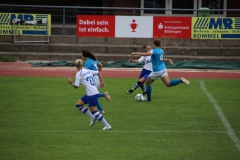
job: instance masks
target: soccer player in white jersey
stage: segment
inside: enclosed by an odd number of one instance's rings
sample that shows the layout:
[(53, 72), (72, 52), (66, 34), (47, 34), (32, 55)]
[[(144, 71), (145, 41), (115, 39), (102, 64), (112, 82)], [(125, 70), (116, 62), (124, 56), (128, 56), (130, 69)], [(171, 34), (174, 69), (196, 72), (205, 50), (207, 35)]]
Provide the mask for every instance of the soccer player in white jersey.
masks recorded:
[[(102, 81), (102, 77), (100, 72), (96, 71), (90, 70), (83, 68), (83, 63), (81, 59), (77, 59), (75, 62), (75, 65), (78, 71), (75, 76), (75, 82), (73, 85), (71, 77), (68, 77), (68, 81), (70, 85), (77, 89), (80, 85), (81, 84), (84, 86), (86, 93), (82, 98), (77, 101), (76, 106), (81, 112), (87, 115), (91, 118), (90, 127), (94, 125), (96, 120), (97, 120), (104, 124), (104, 128), (101, 130), (109, 130), (112, 128), (111, 127), (101, 113), (98, 112), (97, 108), (98, 96), (99, 92), (95, 84), (93, 76), (98, 74), (101, 83)], [(84, 106), (84, 104), (88, 104), (90, 111)]]
[(151, 55), (152, 63), (152, 71), (145, 83), (146, 87), (147, 99), (145, 100), (151, 101), (151, 93), (152, 89), (150, 85), (152, 83), (159, 78), (161, 78), (163, 82), (167, 87), (171, 87), (177, 85), (181, 83), (189, 84), (189, 81), (182, 77), (179, 79), (175, 79), (170, 81), (168, 75), (166, 67), (164, 61), (169, 61), (173, 66), (173, 63), (171, 59), (168, 59), (164, 58), (164, 51), (160, 48), (161, 46), (160, 40), (156, 39), (154, 41), (154, 49), (145, 53), (143, 52), (135, 52), (131, 53), (131, 56), (137, 55), (142, 56), (147, 56)]
[[(140, 73), (139, 78), (136, 84), (135, 83), (131, 90), (126, 91), (127, 94), (130, 94), (140, 86), (141, 90), (142, 88), (143, 94), (143, 95), (146, 94), (146, 89), (145, 91), (144, 83), (149, 75), (152, 71), (152, 65), (151, 56), (142, 56), (137, 60), (129, 59), (129, 62), (142, 63), (144, 62), (145, 63), (143, 67), (141, 72)], [(148, 43), (144, 46), (142, 47), (146, 48), (146, 50), (147, 52), (151, 50), (152, 50), (152, 45), (149, 43)]]
[[(82, 50), (82, 55), (85, 60), (86, 58), (86, 61), (84, 65), (84, 68), (96, 71), (101, 71), (102, 69), (102, 64), (98, 61), (97, 60), (96, 56), (91, 52), (87, 50)], [(97, 75), (95, 76), (94, 77), (95, 85), (96, 85), (98, 89), (100, 86), (103, 87), (106, 85), (103, 83), (104, 82), (100, 83), (99, 78)], [(105, 93), (101, 92), (99, 93), (99, 97), (105, 97), (110, 103), (111, 99), (111, 98), (108, 92), (106, 91)], [(98, 102), (97, 107), (100, 112), (101, 113), (105, 113), (105, 112), (101, 105), (99, 101)]]

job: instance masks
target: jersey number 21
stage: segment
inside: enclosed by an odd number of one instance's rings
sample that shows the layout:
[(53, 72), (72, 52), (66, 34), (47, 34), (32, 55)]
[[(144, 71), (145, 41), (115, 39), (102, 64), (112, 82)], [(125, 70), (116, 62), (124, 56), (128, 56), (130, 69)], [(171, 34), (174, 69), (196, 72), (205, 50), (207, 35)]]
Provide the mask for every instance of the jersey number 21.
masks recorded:
[(86, 79), (89, 83), (90, 81), (90, 83), (93, 87), (95, 84), (93, 77), (94, 76), (89, 76), (91, 77), (87, 77)]

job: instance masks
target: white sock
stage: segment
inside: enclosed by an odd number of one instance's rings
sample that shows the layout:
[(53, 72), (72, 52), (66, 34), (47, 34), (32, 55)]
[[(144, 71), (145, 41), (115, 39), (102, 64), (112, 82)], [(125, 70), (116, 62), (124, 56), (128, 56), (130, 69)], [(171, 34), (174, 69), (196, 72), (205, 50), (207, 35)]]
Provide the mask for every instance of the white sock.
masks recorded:
[(95, 117), (85, 106), (77, 105), (75, 106), (83, 113), (87, 115), (92, 119), (96, 118)]
[(92, 115), (94, 115), (96, 119), (105, 125), (109, 125), (105, 118), (104, 118), (102, 114), (101, 115), (98, 111), (94, 111), (93, 110)]

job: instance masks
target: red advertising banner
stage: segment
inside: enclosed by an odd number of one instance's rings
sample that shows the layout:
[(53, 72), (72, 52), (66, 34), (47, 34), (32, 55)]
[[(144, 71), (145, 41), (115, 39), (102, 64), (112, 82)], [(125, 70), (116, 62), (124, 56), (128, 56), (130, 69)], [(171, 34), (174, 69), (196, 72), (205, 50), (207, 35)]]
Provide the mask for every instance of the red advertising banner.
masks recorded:
[(154, 16), (153, 19), (153, 36), (161, 38), (161, 37), (178, 38), (191, 38), (191, 23), (192, 17), (166, 17)]
[(96, 37), (115, 37), (115, 16), (105, 16), (87, 15), (78, 15), (77, 18), (77, 36)]

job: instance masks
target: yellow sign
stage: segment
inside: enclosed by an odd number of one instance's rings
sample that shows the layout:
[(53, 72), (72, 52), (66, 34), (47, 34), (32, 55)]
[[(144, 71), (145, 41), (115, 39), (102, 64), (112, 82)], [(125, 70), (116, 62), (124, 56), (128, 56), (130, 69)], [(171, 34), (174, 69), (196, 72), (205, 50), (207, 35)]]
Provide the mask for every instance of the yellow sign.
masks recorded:
[(0, 35), (13, 35), (14, 33), (17, 35), (27, 35), (44, 36), (48, 35), (49, 37), (51, 34), (51, 15), (49, 14), (40, 14), (20, 13), (0, 13)]
[(193, 17), (192, 20), (192, 31), (191, 38), (194, 39), (239, 39), (240, 41), (240, 18), (223, 17), (219, 18), (201, 17), (203, 18)]

